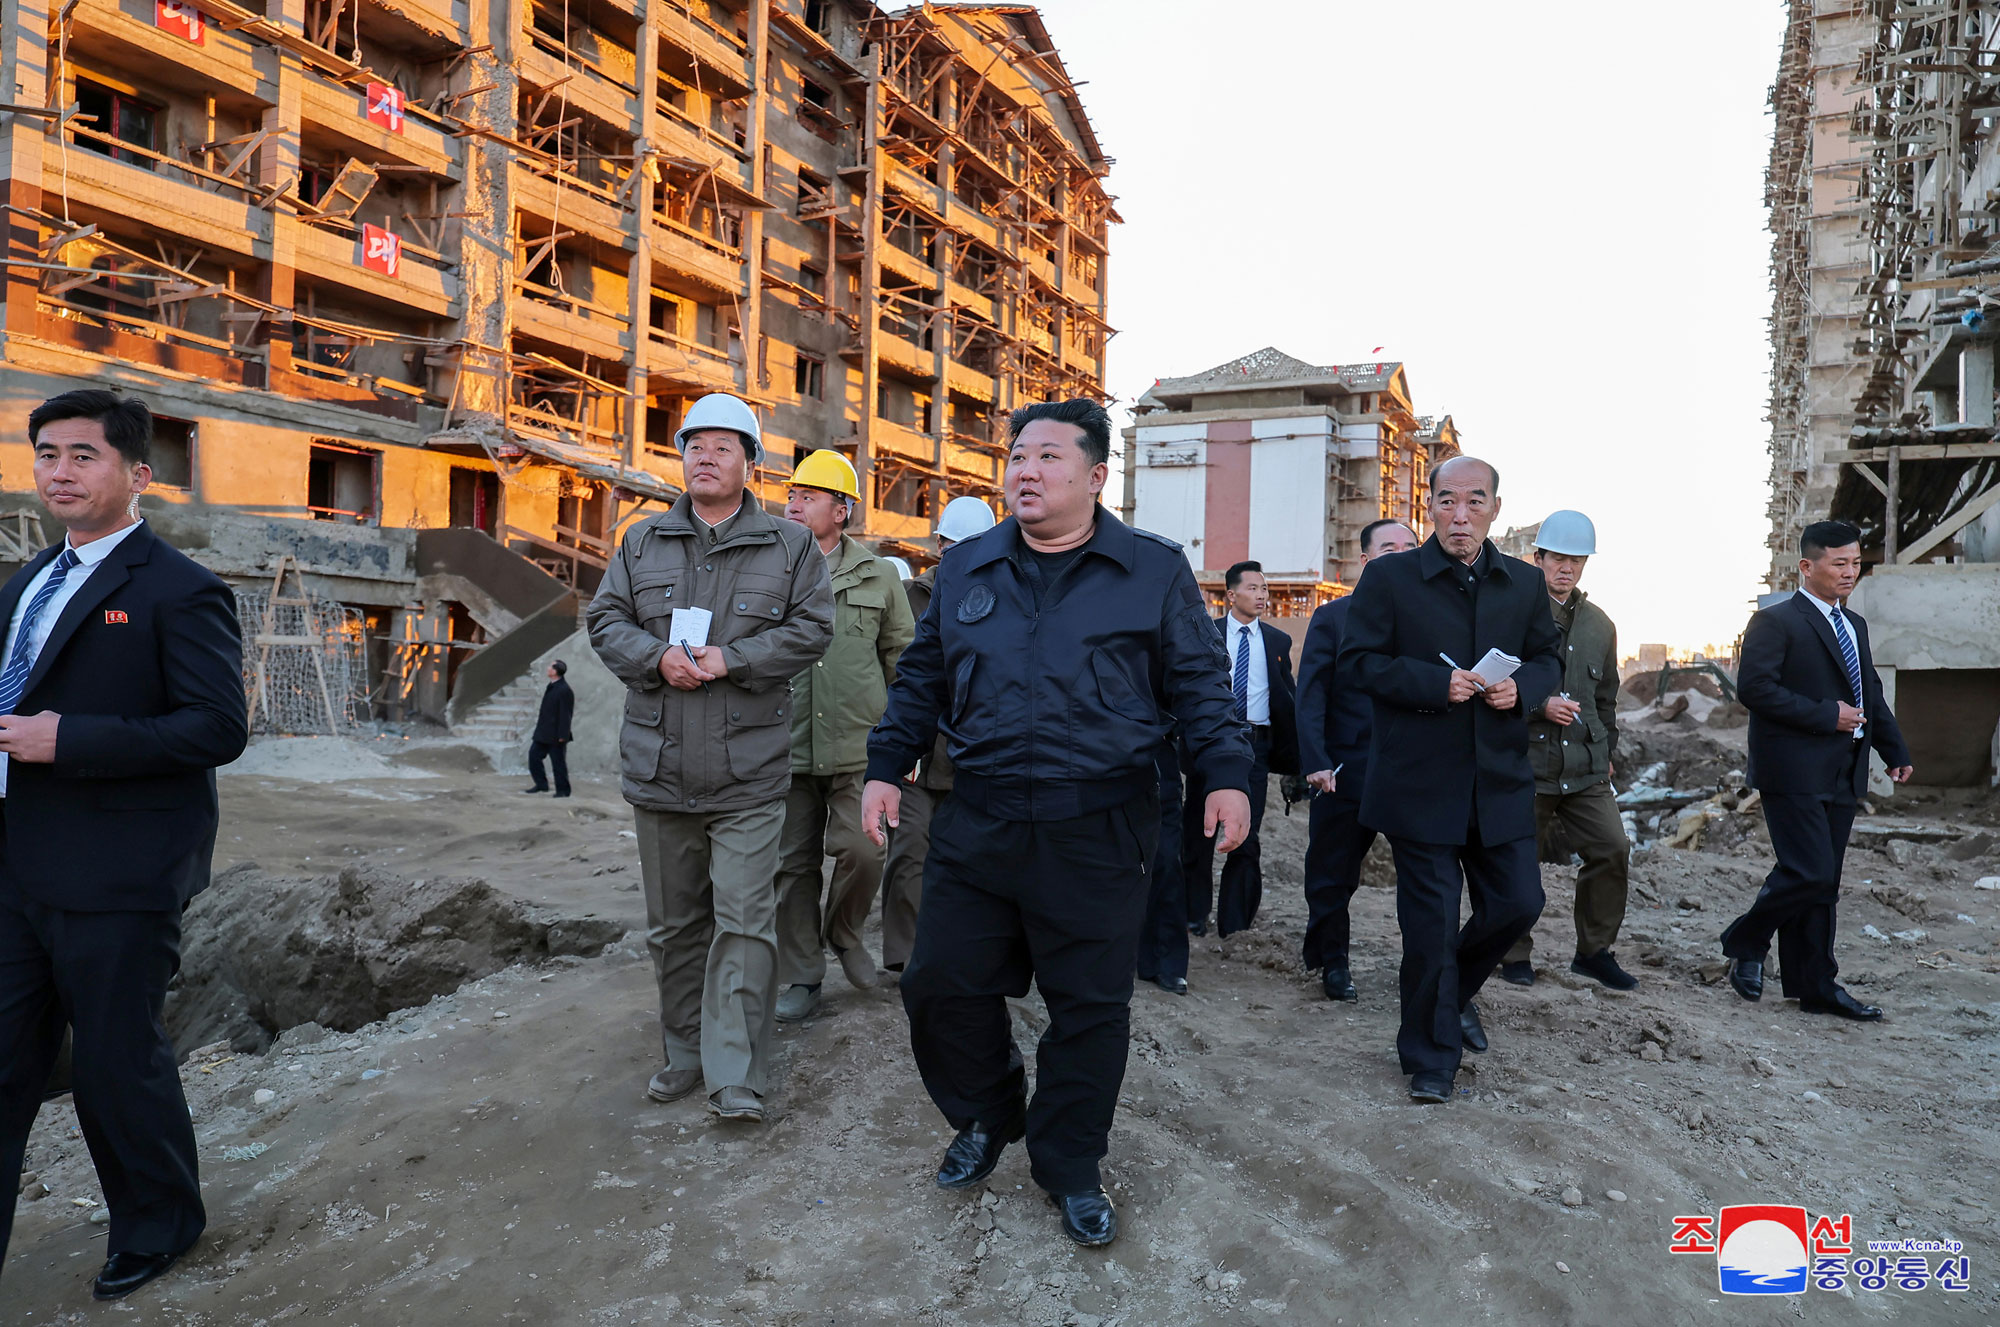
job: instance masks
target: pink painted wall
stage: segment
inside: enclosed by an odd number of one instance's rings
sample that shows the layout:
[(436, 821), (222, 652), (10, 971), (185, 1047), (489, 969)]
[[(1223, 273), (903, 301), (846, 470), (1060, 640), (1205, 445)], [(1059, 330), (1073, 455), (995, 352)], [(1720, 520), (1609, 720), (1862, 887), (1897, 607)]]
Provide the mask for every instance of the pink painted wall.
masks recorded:
[(1218, 572), (1248, 558), (1252, 468), (1251, 459), (1252, 422), (1225, 420), (1208, 423), (1204, 543), (1200, 560), (1201, 569)]

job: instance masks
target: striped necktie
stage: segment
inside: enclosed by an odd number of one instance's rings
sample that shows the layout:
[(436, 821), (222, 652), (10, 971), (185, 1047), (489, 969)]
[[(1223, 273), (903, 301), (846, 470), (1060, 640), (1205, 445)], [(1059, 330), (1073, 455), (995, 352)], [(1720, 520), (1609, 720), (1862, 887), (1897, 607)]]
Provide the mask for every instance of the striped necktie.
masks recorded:
[(1233, 688), (1235, 700), (1235, 718), (1246, 721), (1248, 717), (1249, 677), (1249, 639), (1250, 625), (1244, 623), (1240, 628), (1238, 645), (1233, 673)]
[(54, 562), (49, 577), (30, 602), (24, 614), (4, 671), (0, 671), (0, 714), (13, 715), (38, 654), (32, 643), (36, 626), (51, 602), (62, 589), (69, 571), (80, 563), (73, 549), (66, 546)]
[(1862, 679), (1857, 650), (1845, 623), (1844, 616), (1839, 606), (1835, 604), (1829, 614), (1837, 640), (1854, 703), (1857, 708), (1864, 708)]

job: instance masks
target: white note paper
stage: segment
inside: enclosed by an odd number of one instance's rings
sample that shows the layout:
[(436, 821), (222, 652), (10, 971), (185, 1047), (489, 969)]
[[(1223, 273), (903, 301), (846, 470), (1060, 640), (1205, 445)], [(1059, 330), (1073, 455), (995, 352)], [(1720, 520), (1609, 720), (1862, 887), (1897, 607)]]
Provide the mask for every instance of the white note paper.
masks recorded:
[(683, 644), (693, 647), (705, 646), (708, 642), (708, 635), (713, 615), (709, 610), (697, 607), (685, 607), (673, 609), (670, 623), (668, 640), (670, 644)]
[(1489, 687), (1511, 678), (1521, 664), (1522, 660), (1497, 649), (1490, 649), (1478, 662), (1471, 671), (1479, 675)]

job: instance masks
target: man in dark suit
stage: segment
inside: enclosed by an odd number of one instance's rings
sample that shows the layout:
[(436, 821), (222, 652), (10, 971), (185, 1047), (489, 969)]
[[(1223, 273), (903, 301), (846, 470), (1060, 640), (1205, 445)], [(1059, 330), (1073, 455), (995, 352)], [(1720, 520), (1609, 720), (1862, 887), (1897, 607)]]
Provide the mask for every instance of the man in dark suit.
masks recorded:
[[(1312, 790), (1304, 880), (1308, 919), (1304, 943), (1304, 965), (1321, 970), (1323, 988), (1329, 999), (1351, 1001), (1358, 998), (1351, 977), (1349, 904), (1359, 885), (1362, 865), (1378, 834), (1361, 823), (1359, 811), (1366, 784), (1367, 753), (1372, 723), (1372, 702), (1336, 664), (1352, 601), (1349, 595), (1318, 608), (1312, 617), (1301, 652), (1297, 699), (1299, 763)], [(1407, 525), (1386, 518), (1363, 527), (1359, 539), (1363, 567), (1374, 558), (1415, 549), (1420, 541)]]
[(566, 679), (566, 662), (559, 659), (552, 662), (547, 671), (549, 683), (541, 699), (537, 723), (532, 736), (529, 757), (532, 786), (523, 793), (534, 794), (549, 791), (549, 784), (544, 773), (544, 759), (548, 760), (553, 768), (555, 798), (571, 797), (566, 755), (567, 744), (572, 740), (571, 723), (574, 710), (574, 694)]
[(1864, 1021), (1880, 1019), (1880, 1009), (1859, 1002), (1837, 983), (1833, 946), (1842, 861), (1858, 802), (1867, 784), (1870, 749), (1881, 753), (1893, 781), (1903, 783), (1913, 774), (1908, 751), (1873, 666), (1866, 623), (1842, 607), (1862, 572), (1859, 530), (1847, 522), (1823, 521), (1808, 525), (1801, 536), (1800, 592), (1754, 615), (1743, 638), (1737, 691), (1749, 711), (1749, 782), (1758, 789), (1777, 862), (1752, 905), (1721, 936), (1733, 987), (1745, 1000), (1758, 1001), (1763, 993), (1765, 960), (1773, 934), (1778, 938), (1783, 995), (1799, 999), (1802, 1010)]
[(151, 417), (143, 403), (105, 391), (82, 390), (49, 399), (28, 417), (38, 494), (69, 534), (61, 546), (43, 551), (0, 590), (0, 623), (6, 623), (5, 660), (0, 669), (0, 1046), (0, 1257), (4, 1257), (27, 1139), (67, 1023), (73, 1033), (73, 1102), (110, 1211), (106, 1261), (92, 1285), (97, 1299), (119, 1298), (163, 1273), (205, 1229), (193, 1130), (161, 1014), (168, 984), (179, 966), (180, 913), (207, 883), (218, 821), (214, 768), (237, 758), (248, 740), (241, 642), (232, 592), (220, 580), (162, 542), (136, 516), (136, 497), (150, 482)]
[(1248, 725), (1255, 759), (1250, 779), (1251, 827), (1249, 835), (1223, 862), (1219, 899), (1213, 892), (1214, 840), (1204, 832), (1203, 795), (1197, 795), (1191, 762), (1184, 761), (1190, 781), (1183, 817), (1183, 858), (1188, 900), (1188, 929), (1195, 935), (1205, 934), (1212, 901), (1220, 937), (1248, 928), (1255, 919), (1262, 897), (1260, 832), (1270, 774), (1297, 774), (1297, 731), (1290, 637), (1261, 619), (1268, 606), (1268, 590), (1260, 563), (1245, 560), (1225, 572), (1226, 613), (1215, 622), (1223, 639), (1233, 687), (1236, 719)]
[[(1412, 1099), (1427, 1103), (1448, 1100), (1464, 1046), (1483, 1052), (1487, 1041), (1472, 999), (1514, 941), (1532, 927), (1544, 904), (1535, 849), (1534, 779), (1528, 756), (1527, 715), (1559, 687), (1562, 670), (1560, 644), (1541, 573), (1531, 564), (1503, 555), (1485, 536), (1500, 510), (1497, 471), (1485, 461), (1455, 456), (1430, 473), (1431, 538), (1414, 551), (1381, 558), (1359, 579), (1337, 665), (1373, 700), (1373, 724), (1361, 823), (1389, 836), (1398, 875), (1398, 915), (1404, 946), (1398, 1051)], [(1472, 671), (1492, 648), (1521, 660), (1504, 681)], [(1469, 890), (1472, 917), (1459, 929), (1460, 889)]]

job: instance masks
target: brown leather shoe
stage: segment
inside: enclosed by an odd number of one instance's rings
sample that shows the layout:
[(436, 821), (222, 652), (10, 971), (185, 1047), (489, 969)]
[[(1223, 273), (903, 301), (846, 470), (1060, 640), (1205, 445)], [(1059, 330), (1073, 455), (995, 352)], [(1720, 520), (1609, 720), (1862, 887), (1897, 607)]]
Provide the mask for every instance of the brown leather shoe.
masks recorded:
[(648, 1083), (646, 1090), (648, 1097), (657, 1102), (668, 1103), (682, 1099), (704, 1084), (702, 1069), (678, 1070), (668, 1067), (655, 1074)]
[(878, 977), (874, 960), (862, 946), (858, 945), (839, 951), (839, 961), (849, 983), (856, 989), (870, 989), (877, 985)]

